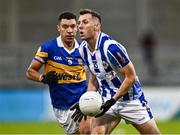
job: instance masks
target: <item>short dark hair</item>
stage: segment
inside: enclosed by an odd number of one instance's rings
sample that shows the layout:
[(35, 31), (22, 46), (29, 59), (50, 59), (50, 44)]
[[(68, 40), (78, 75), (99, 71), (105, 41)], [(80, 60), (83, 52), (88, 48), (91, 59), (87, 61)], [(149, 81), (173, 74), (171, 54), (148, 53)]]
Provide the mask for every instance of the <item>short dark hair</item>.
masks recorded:
[(63, 19), (69, 19), (67, 20), (71, 19), (75, 19), (76, 21), (76, 15), (72, 14), (74, 13), (68, 12), (63, 12), (63, 13), (59, 15), (58, 21), (61, 21)]
[(101, 17), (99, 13), (90, 9), (80, 9), (79, 14), (82, 15), (86, 14), (90, 14), (94, 17), (98, 18), (98, 19), (101, 24)]

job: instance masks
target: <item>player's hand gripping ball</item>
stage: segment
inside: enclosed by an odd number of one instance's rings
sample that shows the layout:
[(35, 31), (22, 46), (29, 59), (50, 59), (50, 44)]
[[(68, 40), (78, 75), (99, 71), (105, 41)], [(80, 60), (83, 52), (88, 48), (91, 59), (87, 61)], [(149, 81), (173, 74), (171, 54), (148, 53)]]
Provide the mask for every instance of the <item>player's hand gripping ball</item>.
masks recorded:
[(98, 92), (92, 91), (87, 91), (87, 92), (83, 94), (80, 98), (79, 103), (79, 107), (82, 113), (88, 116), (95, 116), (101, 113), (102, 112), (101, 107), (103, 103), (103, 100), (101, 96)]

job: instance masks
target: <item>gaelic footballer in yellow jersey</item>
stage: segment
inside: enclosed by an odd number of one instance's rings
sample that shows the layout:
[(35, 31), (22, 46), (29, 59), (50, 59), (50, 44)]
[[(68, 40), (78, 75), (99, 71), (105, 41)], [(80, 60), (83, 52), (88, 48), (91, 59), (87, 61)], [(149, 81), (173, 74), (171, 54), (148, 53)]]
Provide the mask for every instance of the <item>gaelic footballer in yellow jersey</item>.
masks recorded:
[[(60, 125), (64, 130), (66, 134), (90, 134), (90, 119), (88, 118), (80, 123), (76, 122), (72, 119), (73, 111), (69, 110), (71, 106), (79, 101), (80, 96), (87, 90), (86, 75), (83, 61), (79, 53), (79, 45), (76, 40), (77, 30), (77, 24), (76, 15), (70, 12), (64, 12), (59, 15), (58, 20), (56, 27), (58, 36), (54, 38), (47, 41), (40, 46), (36, 54), (28, 68), (26, 72), (27, 79), (34, 81), (39, 82), (43, 84), (47, 84), (49, 86), (49, 90), (53, 111), (55, 115), (56, 119)], [(42, 67), (45, 69), (45, 73), (40, 71)]]
[[(76, 40), (75, 43), (75, 48), (70, 51), (64, 48), (61, 38), (60, 36), (56, 38), (46, 42), (45, 43), (41, 45), (36, 54), (34, 59), (39, 62), (45, 64), (45, 72), (47, 73), (50, 71), (55, 71), (57, 76), (58, 76), (58, 82), (59, 83), (48, 86), (50, 87), (50, 93), (52, 101), (53, 107), (58, 108), (56, 107), (63, 109), (69, 108), (72, 104), (73, 103), (77, 102), (81, 94), (85, 92), (87, 87), (86, 80), (86, 75), (84, 65), (84, 63), (80, 55), (78, 49), (79, 45)], [(54, 100), (52, 99), (56, 99), (59, 98), (59, 100)], [(73, 95), (71, 96), (68, 95)]]

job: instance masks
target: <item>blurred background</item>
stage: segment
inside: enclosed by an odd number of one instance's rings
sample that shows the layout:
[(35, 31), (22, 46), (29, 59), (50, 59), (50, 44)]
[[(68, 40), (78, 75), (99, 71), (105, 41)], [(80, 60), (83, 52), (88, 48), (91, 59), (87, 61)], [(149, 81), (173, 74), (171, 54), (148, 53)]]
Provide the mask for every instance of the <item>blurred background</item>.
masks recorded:
[(32, 0), (0, 0), (0, 124), (0, 134), (1, 132), (2, 123), (6, 122), (27, 121), (54, 121), (54, 117), (50, 103), (48, 88), (41, 84), (27, 80), (25, 73), (38, 48), (42, 42), (57, 36), (56, 27), (58, 15), (65, 11), (71, 11), (78, 15), (79, 9), (84, 8), (91, 8), (99, 12), (102, 17), (102, 31), (110, 35), (116, 40), (126, 47), (130, 57), (135, 66), (138, 75), (155, 116), (158, 121), (169, 121), (175, 119), (180, 120), (180, 0), (104, 0)]

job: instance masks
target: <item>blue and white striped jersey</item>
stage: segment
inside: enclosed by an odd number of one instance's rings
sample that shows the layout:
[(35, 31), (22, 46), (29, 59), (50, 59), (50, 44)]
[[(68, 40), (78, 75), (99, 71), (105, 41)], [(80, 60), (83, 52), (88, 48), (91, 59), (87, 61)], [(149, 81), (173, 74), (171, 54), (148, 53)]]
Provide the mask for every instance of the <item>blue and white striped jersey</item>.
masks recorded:
[[(119, 71), (118, 73), (119, 68), (121, 68), (127, 65), (130, 61), (130, 60), (126, 51), (124, 47), (119, 43), (114, 40), (109, 36), (104, 33), (100, 32), (98, 38), (96, 42), (95, 50), (94, 52), (90, 52), (88, 48), (88, 43), (85, 41), (82, 42), (79, 49), (81, 55), (84, 60), (89, 68), (89, 69), (96, 77), (98, 81), (100, 88), (102, 96), (106, 97), (109, 99), (114, 95), (119, 88), (123, 80), (123, 76)], [(131, 100), (139, 98), (142, 94), (141, 86), (139, 81), (136, 81), (132, 87), (120, 100)]]

